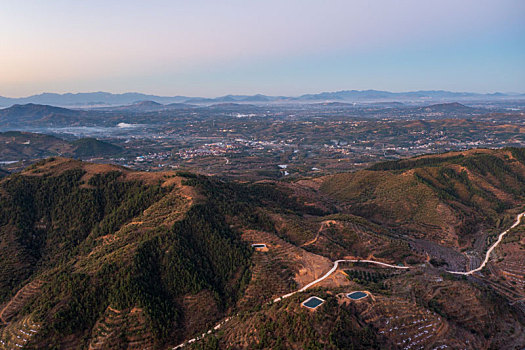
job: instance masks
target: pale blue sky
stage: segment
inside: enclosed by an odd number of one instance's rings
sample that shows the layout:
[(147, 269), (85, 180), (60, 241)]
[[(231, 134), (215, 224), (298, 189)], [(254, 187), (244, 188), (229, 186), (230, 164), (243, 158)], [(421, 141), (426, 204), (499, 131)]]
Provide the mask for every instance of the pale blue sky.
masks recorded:
[(395, 91), (439, 89), (482, 92), (507, 91), (525, 92), (525, 0), (250, 0), (135, 1), (27, 0), (22, 1), (0, 0), (0, 95), (15, 97), (44, 92), (135, 91), (165, 95), (215, 96), (231, 93), (289, 95), (346, 89), (377, 89)]

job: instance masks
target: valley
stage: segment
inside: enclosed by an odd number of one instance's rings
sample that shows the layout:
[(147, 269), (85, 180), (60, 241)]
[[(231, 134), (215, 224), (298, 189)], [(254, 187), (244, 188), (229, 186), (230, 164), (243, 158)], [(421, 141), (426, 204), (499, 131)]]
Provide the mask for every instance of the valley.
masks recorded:
[(456, 1), (381, 0), (149, 1), (29, 1), (0, 1), (0, 350), (525, 350), (525, 45), (525, 0)]
[[(465, 105), (456, 102), (427, 104), (417, 101), (390, 104), (381, 102), (353, 103), (339, 102), (321, 103), (314, 101), (291, 104), (237, 103), (155, 105), (153, 110), (150, 101), (142, 101), (126, 106), (74, 109), (32, 104), (12, 106), (0, 110), (0, 162), (15, 162), (1, 166), (7, 170), (18, 171), (44, 156), (67, 156), (89, 161), (122, 165), (139, 171), (181, 170), (246, 180), (299, 178), (305, 176), (318, 176), (364, 169), (377, 162), (411, 157), (423, 154), (483, 148), (523, 147), (525, 143), (525, 127), (521, 100), (504, 100), (492, 103), (472, 101)], [(76, 146), (67, 144), (95, 139), (106, 144), (102, 147), (89, 146), (89, 151), (75, 152)], [(14, 136), (14, 131), (26, 133)]]

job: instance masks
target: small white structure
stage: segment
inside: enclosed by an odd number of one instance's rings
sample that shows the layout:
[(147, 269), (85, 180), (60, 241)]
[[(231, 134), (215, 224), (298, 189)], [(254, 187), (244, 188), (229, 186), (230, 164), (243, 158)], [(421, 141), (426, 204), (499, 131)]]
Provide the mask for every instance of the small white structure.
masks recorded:
[(251, 247), (255, 249), (257, 251), (267, 251), (269, 250), (266, 244), (262, 243), (255, 243), (257, 244), (252, 244)]

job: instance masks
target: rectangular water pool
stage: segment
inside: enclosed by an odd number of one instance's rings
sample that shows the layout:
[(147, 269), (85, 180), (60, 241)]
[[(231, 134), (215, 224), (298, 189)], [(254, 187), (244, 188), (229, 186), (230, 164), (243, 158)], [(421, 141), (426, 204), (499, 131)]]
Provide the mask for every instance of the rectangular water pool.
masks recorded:
[(321, 305), (324, 301), (323, 299), (313, 296), (304, 301), (302, 304), (304, 306), (311, 309), (314, 309)]

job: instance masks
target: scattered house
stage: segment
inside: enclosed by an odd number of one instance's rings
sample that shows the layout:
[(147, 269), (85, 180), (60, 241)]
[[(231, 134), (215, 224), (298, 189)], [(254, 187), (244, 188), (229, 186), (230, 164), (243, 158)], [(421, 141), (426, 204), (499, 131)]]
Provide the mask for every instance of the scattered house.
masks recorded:
[(266, 244), (262, 243), (256, 243), (251, 245), (256, 251), (267, 252), (269, 250)]

